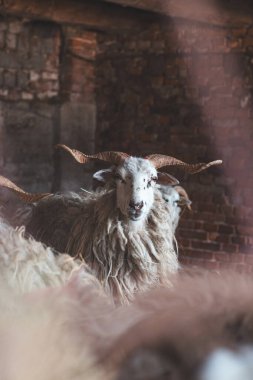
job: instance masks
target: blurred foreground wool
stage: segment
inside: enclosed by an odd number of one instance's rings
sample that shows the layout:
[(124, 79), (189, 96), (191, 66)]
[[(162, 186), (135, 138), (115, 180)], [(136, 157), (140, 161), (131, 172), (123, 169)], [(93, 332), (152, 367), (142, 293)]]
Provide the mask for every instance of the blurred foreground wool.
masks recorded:
[(85, 339), (85, 333), (80, 340), (80, 331), (71, 324), (71, 315), (70, 310), (72, 305), (69, 297), (64, 296), (64, 293), (56, 290), (43, 294), (44, 291), (38, 291), (27, 296), (15, 295), (9, 290), (5, 290), (1, 285), (0, 298), (0, 306), (1, 310), (0, 321), (0, 378), (6, 380), (54, 380), (58, 379), (65, 380), (110, 380), (112, 377), (105, 373), (102, 368), (96, 364), (89, 346), (89, 338)]
[[(253, 366), (249, 366), (248, 353), (244, 349), (248, 347), (253, 348), (253, 276), (231, 272), (211, 273), (204, 271), (199, 273), (180, 274), (175, 281), (172, 289), (158, 289), (143, 295), (131, 305), (125, 315), (139, 315), (138, 320), (126, 332), (121, 334), (112, 346), (108, 356), (113, 366), (119, 368), (117, 380), (167, 380), (246, 380), (253, 378)], [(225, 356), (221, 357), (218, 367), (213, 360), (208, 368), (209, 358), (222, 349), (230, 350), (234, 367), (240, 363), (241, 378), (233, 372), (229, 371), (228, 361)], [(212, 362), (216, 366), (212, 368)]]

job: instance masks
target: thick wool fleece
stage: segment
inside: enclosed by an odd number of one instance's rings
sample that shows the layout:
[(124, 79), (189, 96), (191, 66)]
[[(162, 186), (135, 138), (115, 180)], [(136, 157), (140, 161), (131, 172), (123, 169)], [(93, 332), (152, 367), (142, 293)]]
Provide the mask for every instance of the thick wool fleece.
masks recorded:
[(51, 248), (45, 246), (41, 243), (36, 241), (32, 238), (24, 238), (25, 228), (15, 229), (13, 228), (0, 219), (0, 279), (17, 292), (23, 293), (47, 287), (56, 287), (64, 284), (74, 275), (78, 276), (81, 282), (88, 283), (98, 282), (94, 276), (90, 273), (90, 269), (83, 263), (79, 260), (75, 260), (70, 256), (66, 254), (60, 255), (55, 255)]
[(150, 213), (142, 228), (134, 228), (134, 223), (123, 217), (119, 210), (115, 208), (116, 201), (115, 189), (94, 193), (90, 196), (84, 196), (73, 193), (65, 195), (55, 195), (41, 201), (32, 209), (29, 217), (22, 220), (27, 226), (28, 231), (36, 238), (51, 246), (58, 251), (67, 253), (76, 257), (82, 257), (91, 268), (106, 290), (121, 302), (131, 300), (136, 292), (144, 291), (150, 287), (160, 284), (169, 284), (171, 275), (178, 270), (178, 261), (173, 244), (174, 237), (171, 224), (168, 217), (168, 211), (164, 206), (164, 201), (159, 190), (155, 190), (155, 199)]

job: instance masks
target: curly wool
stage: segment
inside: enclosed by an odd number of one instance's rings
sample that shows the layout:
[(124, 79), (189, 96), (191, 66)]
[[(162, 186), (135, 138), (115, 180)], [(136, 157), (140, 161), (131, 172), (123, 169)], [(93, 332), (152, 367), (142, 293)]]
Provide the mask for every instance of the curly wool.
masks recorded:
[(64, 284), (76, 273), (82, 282), (93, 283), (97, 281), (90, 271), (81, 261), (75, 260), (70, 256), (66, 254), (59, 255), (55, 255), (51, 248), (45, 246), (41, 243), (36, 241), (31, 237), (26, 239), (24, 226), (19, 229), (15, 229), (8, 225), (0, 217), (0, 278), (6, 284), (19, 293), (23, 293), (47, 287), (56, 287)]
[(150, 287), (159, 284), (170, 284), (170, 275), (178, 270), (178, 260), (173, 245), (174, 236), (172, 232), (172, 226), (168, 219), (168, 210), (164, 208), (164, 203), (159, 190), (155, 190), (155, 198), (154, 203), (144, 228), (132, 228), (128, 219), (124, 219), (119, 210), (115, 209), (116, 199), (115, 190), (105, 190), (84, 197), (84, 196), (73, 193), (55, 195), (41, 201), (31, 209), (28, 223), (23, 218), (22, 222), (26, 222), (28, 230), (35, 237), (59, 251), (66, 252), (76, 257), (81, 256), (92, 269), (108, 293), (112, 294), (115, 299), (125, 302), (132, 299), (136, 292), (144, 291)]

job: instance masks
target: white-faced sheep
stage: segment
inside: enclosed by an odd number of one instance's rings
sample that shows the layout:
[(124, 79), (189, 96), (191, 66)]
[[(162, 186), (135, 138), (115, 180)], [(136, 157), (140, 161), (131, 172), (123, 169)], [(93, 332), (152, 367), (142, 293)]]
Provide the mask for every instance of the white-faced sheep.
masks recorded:
[[(204, 271), (198, 273), (178, 275), (171, 289), (157, 289), (139, 297), (126, 309), (122, 324), (126, 318), (130, 319), (138, 314), (138, 321), (119, 336), (105, 356), (105, 362), (109, 358), (112, 365), (118, 369), (117, 380), (165, 380), (249, 380), (253, 378), (252, 356), (253, 357), (253, 280), (251, 275), (237, 273), (229, 271), (214, 273)], [(232, 374), (229, 365), (236, 369)]]
[(171, 219), (173, 232), (174, 233), (179, 223), (180, 216), (184, 209), (186, 208), (191, 211), (191, 202), (187, 193), (183, 187), (181, 186), (176, 186), (160, 185), (159, 188), (162, 194), (162, 196), (165, 202), (166, 202), (165, 206), (168, 210), (168, 214), (170, 221)]
[[(178, 166), (191, 173), (197, 173), (213, 165), (220, 164), (221, 160), (205, 164), (190, 165), (169, 156), (159, 155), (151, 155), (144, 158), (133, 157), (121, 152), (104, 152), (89, 156), (65, 146), (62, 147), (70, 152), (79, 163), (85, 163), (95, 159), (107, 162), (115, 166), (111, 169), (107, 169), (105, 174), (113, 179), (114, 187), (87, 195), (74, 193), (50, 195), (46, 194), (45, 198), (40, 194), (35, 196), (34, 201), (40, 199), (32, 210), (29, 220), (23, 220), (29, 232), (38, 239), (62, 252), (66, 251), (73, 256), (81, 255), (92, 269), (107, 291), (122, 302), (132, 299), (136, 292), (145, 290), (159, 283), (168, 284), (170, 280), (170, 275), (178, 270), (178, 260), (173, 245), (174, 234), (172, 224), (169, 220), (167, 210), (164, 206), (164, 202), (156, 184), (178, 184), (174, 177), (156, 170), (162, 167), (171, 165)], [(33, 196), (22, 191), (21, 197), (33, 202)], [(20, 192), (9, 183), (2, 180), (1, 184), (17, 192)]]
[[(191, 202), (188, 195), (186, 191), (182, 186), (176, 185), (173, 186), (168, 184), (160, 185), (158, 183), (157, 187), (161, 191), (162, 197), (167, 204), (164, 205), (168, 210), (169, 223), (173, 224), (172, 225), (173, 231), (174, 233), (179, 223), (180, 216), (184, 209), (186, 208), (191, 211)], [(100, 170), (93, 174), (93, 190), (100, 190), (106, 186), (108, 190), (110, 187), (114, 187), (114, 183), (110, 174), (112, 168), (108, 169)], [(176, 184), (176, 178), (175, 181)]]

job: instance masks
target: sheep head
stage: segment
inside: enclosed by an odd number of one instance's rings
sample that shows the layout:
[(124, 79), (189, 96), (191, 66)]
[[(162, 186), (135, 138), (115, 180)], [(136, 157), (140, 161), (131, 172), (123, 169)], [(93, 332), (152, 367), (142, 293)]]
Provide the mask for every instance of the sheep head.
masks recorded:
[(100, 160), (108, 162), (114, 165), (112, 168), (98, 171), (96, 179), (106, 183), (110, 177), (116, 183), (117, 207), (123, 215), (133, 221), (144, 221), (148, 215), (154, 200), (154, 190), (156, 183), (167, 185), (176, 185), (179, 183), (177, 179), (166, 173), (158, 172), (157, 169), (166, 166), (179, 166), (183, 169), (191, 173), (197, 173), (213, 165), (221, 164), (221, 161), (215, 161), (205, 164), (202, 163), (193, 165), (185, 163), (172, 157), (163, 155), (152, 155), (142, 158), (130, 156), (122, 152), (102, 152), (92, 155), (87, 155), (79, 151), (70, 148), (64, 145), (57, 145), (66, 150), (80, 163), (84, 164), (92, 160)]
[[(116, 167), (114, 171), (114, 178), (116, 183), (117, 203), (117, 208), (119, 208), (122, 214), (130, 218), (130, 220), (135, 221), (142, 220), (146, 218), (153, 204), (154, 198), (154, 188), (158, 180), (158, 173), (152, 164), (147, 159), (133, 157), (129, 157), (124, 162), (124, 163)], [(171, 183), (179, 183), (173, 176), (168, 176), (167, 180)]]
[(166, 203), (167, 203), (173, 206), (177, 206), (181, 208), (187, 207), (190, 211), (191, 209), (191, 203), (192, 203), (185, 189), (181, 186), (172, 186), (160, 185), (159, 188), (162, 194), (162, 196)]

